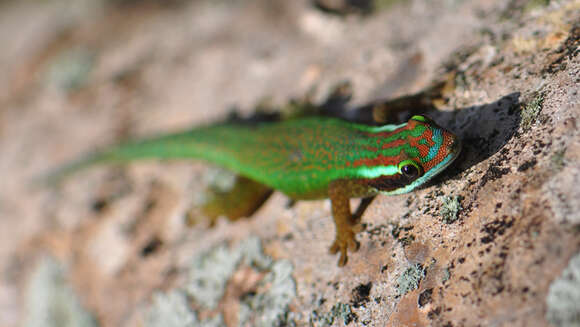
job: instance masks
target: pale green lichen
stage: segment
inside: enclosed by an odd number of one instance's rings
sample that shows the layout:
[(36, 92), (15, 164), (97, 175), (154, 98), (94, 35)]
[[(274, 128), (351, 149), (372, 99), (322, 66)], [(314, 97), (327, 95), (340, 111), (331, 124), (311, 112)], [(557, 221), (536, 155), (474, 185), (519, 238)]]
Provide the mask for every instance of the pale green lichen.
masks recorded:
[(455, 222), (458, 218), (459, 213), (462, 209), (461, 203), (462, 197), (460, 196), (444, 196), (443, 199), (443, 203), (440, 211), (440, 215), (444, 223), (449, 224)]
[(23, 326), (38, 327), (96, 327), (98, 325), (92, 314), (83, 307), (78, 297), (71, 286), (68, 284), (66, 270), (60, 263), (49, 257), (46, 257), (41, 260), (31, 276), (26, 289), (25, 305), (26, 317)]
[(183, 292), (175, 290), (167, 293), (156, 293), (153, 297), (153, 303), (148, 313), (147, 322), (147, 327), (179, 327), (194, 326), (199, 324), (196, 313), (192, 311), (188, 303), (187, 298)]
[(296, 295), (296, 286), (292, 276), (293, 268), (289, 261), (278, 261), (273, 264), (270, 271), (261, 282), (262, 286), (270, 285), (269, 291), (263, 293), (259, 293), (253, 296), (246, 298), (241, 304), (239, 312), (240, 321), (246, 322), (251, 321), (254, 326), (261, 326), (265, 327), (274, 326), (287, 326), (290, 324), (287, 318), (288, 305)]
[(272, 264), (272, 260), (263, 254), (259, 239), (255, 238), (251, 238), (231, 249), (224, 245), (217, 246), (208, 252), (194, 258), (190, 266), (189, 275), (189, 281), (185, 288), (187, 293), (191, 297), (203, 306), (209, 309), (215, 309), (224, 292), (228, 281), (235, 270), (241, 262), (250, 265), (259, 269), (265, 269)]
[(217, 167), (212, 167), (207, 169), (207, 172), (203, 175), (202, 182), (207, 188), (204, 192), (196, 192), (193, 196), (193, 203), (195, 207), (200, 207), (212, 201), (215, 195), (212, 193), (226, 193), (232, 190), (235, 186), (237, 175), (229, 170)]
[(224, 320), (220, 314), (207, 318), (202, 321), (198, 320), (196, 312), (192, 310), (188, 302), (187, 296), (180, 290), (174, 290), (167, 293), (156, 293), (153, 297), (153, 301), (152, 305), (149, 309), (145, 323), (146, 327), (219, 327), (224, 326)]
[(534, 124), (538, 122), (539, 116), (542, 109), (544, 100), (544, 95), (541, 93), (539, 93), (534, 96), (532, 100), (527, 103), (523, 108), (521, 112), (521, 125), (524, 130), (528, 129)]
[(210, 185), (211, 188), (221, 192), (227, 192), (231, 190), (235, 185), (237, 175), (229, 170), (217, 167), (208, 168), (204, 178), (206, 184)]
[(418, 288), (420, 282), (425, 276), (425, 269), (419, 264), (415, 264), (406, 269), (397, 280), (398, 283), (396, 288), (398, 292), (398, 295), (403, 295), (409, 292)]
[(555, 170), (559, 170), (563, 168), (566, 164), (565, 154), (567, 149), (568, 148), (563, 148), (563, 149), (555, 151), (550, 158), (550, 160), (552, 164), (552, 169)]
[(220, 245), (207, 253), (194, 258), (189, 273), (189, 281), (185, 288), (188, 295), (205, 308), (211, 309), (215, 309), (223, 295), (228, 281), (238, 265), (241, 259), (241, 253), (238, 251), (231, 251), (224, 245)]
[(45, 77), (46, 83), (52, 86), (55, 86), (64, 91), (73, 91), (85, 85), (87, 82), (94, 65), (94, 54), (87, 49), (83, 48), (76, 48), (67, 50), (58, 55), (49, 65)]
[(343, 323), (338, 325), (347, 325), (351, 322), (356, 319), (356, 315), (353, 313), (351, 305), (339, 302), (333, 306), (329, 312), (319, 313), (316, 311), (312, 311), (310, 316), (309, 323), (311, 326), (322, 327), (332, 326), (339, 321)]
[(546, 300), (547, 309), (546, 314), (546, 319), (553, 325), (559, 327), (580, 326), (580, 253), (571, 258), (567, 266), (559, 277), (551, 283)]
[(188, 279), (182, 289), (178, 288), (168, 293), (158, 293), (155, 297), (146, 322), (146, 326), (223, 326), (223, 317), (219, 314), (214, 314), (211, 319), (197, 320), (198, 315), (192, 308), (188, 301), (195, 303), (195, 307), (216, 310), (223, 297), (227, 285), (240, 265), (248, 266), (265, 275), (258, 286), (259, 292), (247, 295), (240, 299), (240, 304), (238, 312), (239, 326), (292, 326), (292, 321), (288, 317), (290, 303), (296, 295), (296, 286), (292, 277), (293, 267), (287, 260), (274, 261), (263, 253), (259, 238), (250, 238), (231, 248), (224, 245), (220, 245), (194, 258), (189, 268)]
[(450, 271), (448, 267), (447, 267), (443, 269), (442, 274), (442, 283), (444, 283), (449, 280), (451, 276)]

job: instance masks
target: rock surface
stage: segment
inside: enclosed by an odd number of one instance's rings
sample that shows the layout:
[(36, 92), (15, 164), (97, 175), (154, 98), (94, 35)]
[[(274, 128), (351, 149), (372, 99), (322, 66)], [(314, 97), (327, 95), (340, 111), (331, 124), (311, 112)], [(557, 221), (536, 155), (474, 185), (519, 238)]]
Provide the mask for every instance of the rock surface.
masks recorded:
[[(45, 320), (47, 326), (73, 325), (82, 320), (88, 326), (471, 326), (570, 326), (580, 324), (579, 288), (580, 214), (580, 56), (580, 1), (375, 1), (375, 9), (356, 10), (355, 1), (332, 2), (333, 11), (325, 11), (307, 1), (259, 0), (219, 1), (29, 1), (0, 1), (0, 153), (0, 326), (13, 326)], [(250, 115), (264, 98), (278, 107), (309, 92), (319, 102), (340, 82), (349, 81), (353, 87), (352, 107), (417, 92), (442, 79), (448, 84), (432, 118), (460, 135), (465, 145), (461, 158), (435, 181), (412, 194), (375, 198), (362, 215), (366, 229), (358, 236), (362, 246), (343, 269), (336, 266), (336, 257), (326, 253), (334, 234), (328, 201), (299, 202), (289, 208), (285, 196), (276, 192), (253, 217), (232, 223), (220, 220), (214, 228), (199, 226), (185, 229), (184, 218), (212, 168), (204, 164), (146, 162), (123, 167), (99, 167), (75, 175), (59, 188), (33, 187), (34, 178), (86, 152), (126, 139), (208, 123), (228, 116), (233, 105), (241, 115)], [(349, 3), (347, 12), (340, 13), (340, 3)]]

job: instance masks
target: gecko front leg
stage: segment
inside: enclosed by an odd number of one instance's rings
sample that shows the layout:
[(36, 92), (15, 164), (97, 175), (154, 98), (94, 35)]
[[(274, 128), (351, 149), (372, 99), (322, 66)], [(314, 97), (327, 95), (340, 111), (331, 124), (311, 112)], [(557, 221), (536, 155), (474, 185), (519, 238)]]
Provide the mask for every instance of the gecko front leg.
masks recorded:
[(329, 197), (331, 201), (331, 205), (332, 213), (336, 229), (336, 233), (335, 240), (330, 248), (330, 253), (334, 254), (340, 252), (338, 266), (342, 267), (346, 264), (348, 251), (354, 252), (358, 250), (359, 244), (356, 240), (355, 235), (363, 229), (356, 218), (352, 217), (350, 206), (350, 194), (349, 190), (350, 184), (348, 180), (335, 180), (329, 184)]

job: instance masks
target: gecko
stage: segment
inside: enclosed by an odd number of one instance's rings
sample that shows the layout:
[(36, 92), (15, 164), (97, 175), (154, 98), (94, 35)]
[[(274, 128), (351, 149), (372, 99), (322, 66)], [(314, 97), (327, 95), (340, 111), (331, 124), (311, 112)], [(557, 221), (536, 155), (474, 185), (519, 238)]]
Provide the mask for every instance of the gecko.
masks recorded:
[(48, 180), (55, 182), (77, 171), (97, 164), (126, 163), (143, 159), (163, 159), (200, 160), (226, 168), (247, 179), (285, 193), (291, 200), (311, 200), (329, 198), (335, 226), (335, 238), (330, 248), (332, 254), (339, 253), (338, 266), (346, 265), (349, 251), (354, 252), (360, 247), (355, 235), (363, 229), (351, 212), (350, 199), (368, 197), (380, 194), (391, 195), (407, 193), (424, 184), (451, 164), (460, 155), (461, 141), (452, 133), (446, 130), (425, 115), (414, 115), (406, 123), (375, 126), (356, 123), (331, 117), (306, 117), (277, 122), (269, 122), (249, 124), (225, 123), (199, 127), (140, 140), (130, 141), (98, 151), (62, 167), (48, 176)]

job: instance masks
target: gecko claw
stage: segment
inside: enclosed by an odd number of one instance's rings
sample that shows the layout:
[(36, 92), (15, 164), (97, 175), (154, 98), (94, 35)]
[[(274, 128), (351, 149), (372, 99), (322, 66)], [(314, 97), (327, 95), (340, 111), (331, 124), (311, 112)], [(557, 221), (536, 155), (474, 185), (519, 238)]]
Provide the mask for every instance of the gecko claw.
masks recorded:
[(329, 250), (331, 254), (341, 253), (338, 262), (339, 267), (346, 265), (348, 257), (348, 252), (356, 252), (360, 246), (359, 242), (355, 238), (356, 232), (354, 227), (348, 231), (346, 231), (337, 234), (335, 240)]

